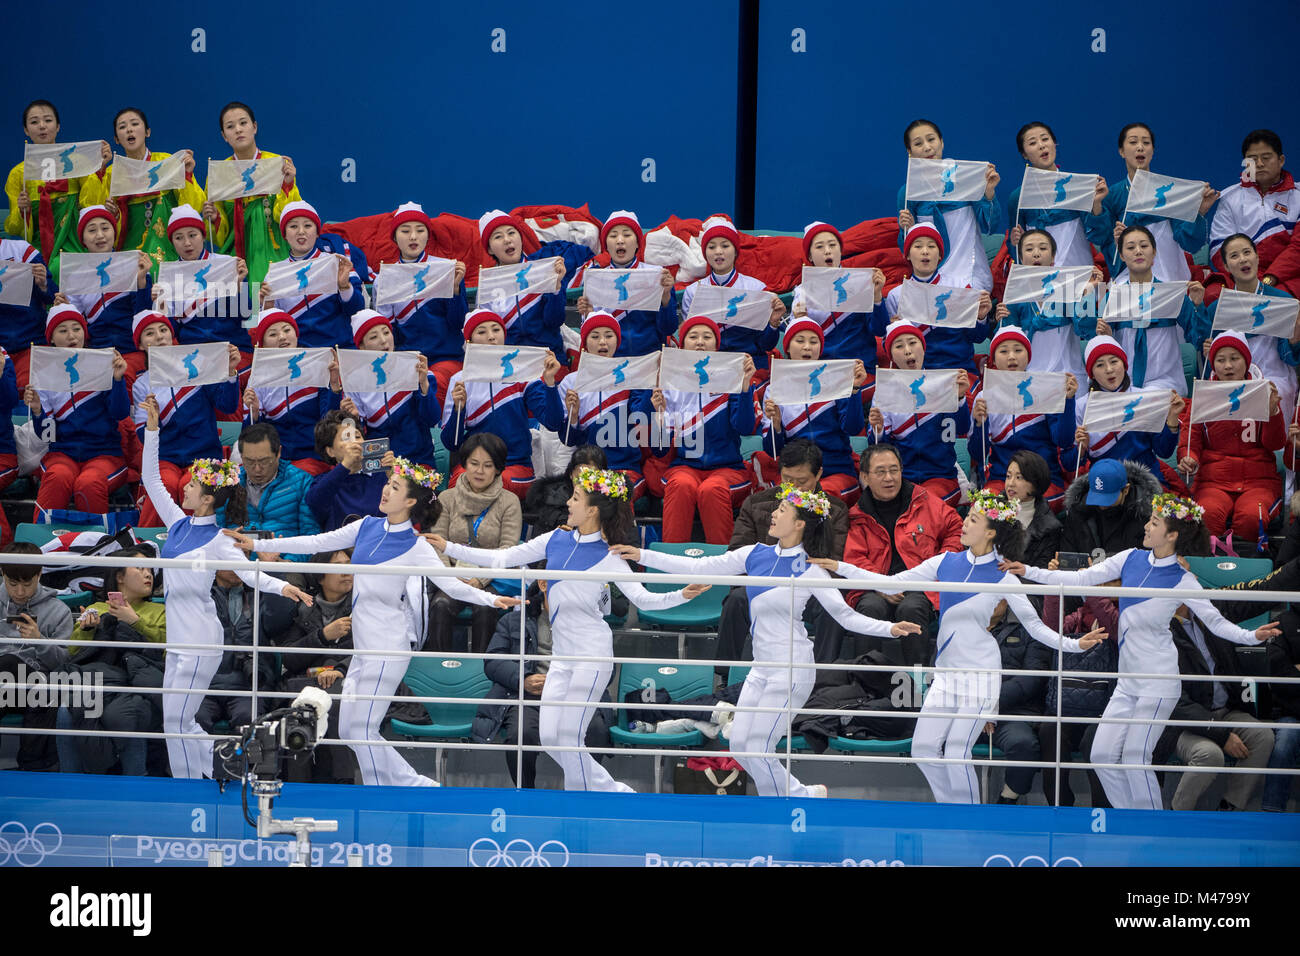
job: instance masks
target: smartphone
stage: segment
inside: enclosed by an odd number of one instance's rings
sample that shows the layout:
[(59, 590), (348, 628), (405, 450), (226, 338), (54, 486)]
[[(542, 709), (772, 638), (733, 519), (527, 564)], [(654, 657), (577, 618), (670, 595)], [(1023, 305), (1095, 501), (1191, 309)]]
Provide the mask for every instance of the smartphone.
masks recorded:
[(1076, 552), (1059, 552), (1057, 556), (1059, 570), (1077, 570), (1089, 567), (1090, 563), (1091, 557), (1088, 553)]
[(123, 592), (117, 591), (112, 591), (107, 593), (107, 601), (112, 606), (124, 606), (126, 602), (125, 601)]
[(272, 539), (275, 536), (273, 531), (261, 529), (245, 529), (242, 533), (255, 539), (264, 540)]
[(382, 458), (390, 451), (389, 438), (370, 439), (362, 442), (362, 454), (363, 458), (362, 469), (363, 473), (368, 475), (382, 470)]
[(5, 618), (6, 622), (12, 625), (16, 625), (26, 623), (25, 618), (18, 616), (9, 616)]

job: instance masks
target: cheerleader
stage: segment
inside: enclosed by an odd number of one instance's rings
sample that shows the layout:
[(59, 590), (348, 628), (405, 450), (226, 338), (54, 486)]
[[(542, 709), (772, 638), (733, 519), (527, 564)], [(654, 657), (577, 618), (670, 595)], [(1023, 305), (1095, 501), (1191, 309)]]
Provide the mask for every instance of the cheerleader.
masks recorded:
[[(820, 326), (824, 342), (822, 357), (829, 359), (857, 359), (862, 361), (868, 374), (874, 374), (877, 355), (877, 339), (883, 337), (887, 320), (882, 297), (885, 275), (879, 268), (873, 270), (873, 283), (875, 291), (875, 308), (869, 313), (827, 312), (807, 309), (806, 295), (801, 284), (795, 286), (792, 296), (792, 317), (798, 319), (807, 316)], [(805, 226), (802, 246), (806, 265), (822, 268), (840, 268), (844, 243), (840, 232), (829, 224), (818, 221)]]
[(43, 334), (47, 309), (53, 304), (58, 289), (53, 277), (37, 249), (23, 239), (0, 238), (0, 270), (6, 270), (6, 262), (21, 262), (31, 264), (33, 281), (31, 297), (27, 303), (17, 304), (0, 303), (0, 347), (6, 352), (17, 378), (18, 387), (27, 385), (31, 345)]
[[(363, 422), (368, 438), (388, 437), (392, 453), (432, 468), (434, 460), (432, 430), (439, 425), (440, 415), (435, 379), (424, 356), (419, 355), (416, 362), (417, 388), (413, 390), (360, 392), (345, 395), (339, 406), (343, 412)], [(363, 309), (351, 317), (352, 342), (359, 350), (389, 352), (394, 348), (392, 329), (388, 318), (373, 310)]]
[[(241, 317), (247, 313), (247, 299), (243, 284), (248, 276), (247, 264), (241, 259), (236, 259), (237, 284), (234, 288), (213, 287), (212, 291), (192, 300), (183, 299), (184, 289), (166, 289), (161, 285), (154, 287), (155, 307), (165, 312), (182, 333), (186, 343), (230, 342), (241, 346), (241, 352), (248, 352)], [(167, 233), (172, 255), (168, 257), (187, 262), (209, 259), (212, 254), (205, 246), (203, 219), (193, 206), (181, 205), (172, 211), (167, 224)]]
[[(245, 500), (237, 464), (216, 459), (195, 459), (189, 470), (193, 476), (184, 487), (183, 499), (179, 507), (163, 485), (159, 470), (159, 405), (151, 394), (141, 402), (146, 416), (142, 479), (148, 497), (169, 530), (160, 552), (162, 558), (190, 558), (190, 569), (168, 568), (164, 580), (167, 618), (175, 625), (168, 632), (168, 642), (204, 645), (203, 649), (169, 649), (165, 657), (163, 689), (186, 691), (163, 695), (164, 731), (188, 736), (166, 739), (172, 777), (200, 778), (211, 774), (213, 764), (212, 741), (203, 737), (195, 716), (225, 653), (224, 636), (211, 595), (216, 571), (205, 567), (204, 560), (243, 560), (243, 556), (219, 530), (214, 512), (225, 506), (227, 521), (241, 522)], [(276, 578), (250, 570), (235, 572), (246, 585), (310, 605), (313, 599), (294, 586)]]
[[(816, 679), (813, 645), (804, 625), (804, 608), (814, 598), (842, 627), (861, 634), (892, 638), (921, 632), (916, 623), (879, 621), (850, 610), (839, 590), (818, 588), (747, 587), (754, 660), (760, 662), (749, 671), (736, 706), (736, 715), (729, 734), (730, 747), (737, 752), (771, 753), (788, 726), (788, 713), (795, 713), (807, 700)], [(825, 558), (830, 552), (829, 499), (818, 491), (802, 491), (789, 483), (780, 485), (768, 532), (778, 543), (748, 545), (719, 555), (699, 559), (655, 552), (624, 545), (610, 548), (619, 557), (661, 571), (677, 574), (726, 574), (813, 580), (828, 579), (826, 571), (809, 562), (810, 557)], [(827, 797), (827, 788), (822, 784), (805, 785), (789, 774), (783, 762), (773, 757), (736, 757), (752, 778), (760, 796)], [(774, 709), (756, 713), (751, 708)]]
[[(539, 736), (543, 747), (582, 747), (590, 720), (613, 675), (613, 635), (604, 618), (611, 609), (610, 584), (597, 580), (553, 580), (547, 582), (554, 656), (548, 667), (541, 698)], [(632, 525), (628, 486), (622, 472), (584, 468), (578, 471), (568, 506), (568, 526), (501, 550), (474, 548), (450, 542), (438, 535), (426, 536), (433, 547), (457, 560), (494, 568), (520, 567), (545, 560), (547, 570), (591, 571), (606, 574), (631, 571), (626, 562), (610, 551), (610, 545), (628, 540)], [(632, 792), (631, 788), (616, 780), (585, 751), (550, 751), (563, 770), (565, 790)], [(677, 606), (708, 590), (709, 585), (692, 585), (677, 591), (654, 593), (634, 582), (618, 582), (619, 591), (634, 605), (645, 610), (661, 610)], [(603, 661), (569, 661), (565, 657), (607, 658)], [(589, 706), (555, 706), (560, 703), (580, 702)]]
[[(1179, 564), (1179, 556), (1207, 553), (1203, 509), (1194, 502), (1166, 493), (1154, 497), (1151, 515), (1145, 527), (1142, 548), (1125, 550), (1080, 571), (1057, 571), (1053, 560), (1046, 569), (1027, 567), (1013, 559), (1002, 564), (1005, 571), (1035, 583), (1087, 587), (1097, 586), (1118, 579), (1123, 587), (1168, 588), (1172, 595), (1167, 598), (1136, 598), (1120, 600), (1118, 646), (1120, 675), (1169, 675), (1164, 677), (1121, 676), (1103, 713), (1092, 745), (1091, 758), (1095, 764), (1149, 765), (1162, 724), (1174, 709), (1181, 692), (1177, 649), (1170, 630), (1170, 620), (1183, 604), (1215, 635), (1238, 644), (1253, 645), (1281, 633), (1277, 624), (1269, 623), (1252, 632), (1229, 623), (1208, 599), (1195, 597), (1202, 591), (1195, 577)], [(1095, 769), (1114, 808), (1159, 810), (1163, 808), (1160, 787), (1153, 769), (1120, 770), (1099, 767)], [(1107, 719), (1133, 719), (1136, 723), (1110, 723)]]
[[(354, 650), (385, 652), (353, 656), (343, 684), (338, 736), (351, 740), (382, 741), (380, 729), (392, 696), (407, 670), (411, 643), (406, 578), (399, 575), (355, 574), (351, 618)], [(231, 531), (225, 531), (243, 551), (302, 554), (350, 549), (354, 565), (419, 565), (441, 568), (443, 563), (425, 540), (419, 538), (413, 526), (432, 527), (441, 509), (434, 490), (442, 478), (434, 471), (395, 457), (392, 471), (380, 497), (379, 510), (384, 517), (368, 516), (323, 534), (259, 540)], [(352, 743), (365, 785), (438, 787), (436, 782), (417, 773), (393, 747)], [(519, 600), (472, 587), (458, 578), (432, 577), (433, 585), (459, 601), (504, 609), (519, 604)]]
[(349, 327), (350, 320), (367, 305), (361, 279), (347, 254), (334, 251), (332, 245), (320, 238), (321, 221), (315, 209), (308, 203), (298, 201), (285, 204), (280, 215), (280, 230), (289, 248), (288, 259), (292, 261), (313, 260), (333, 256), (337, 263), (337, 291), (329, 294), (283, 295), (284, 290), (274, 290), (263, 282), (259, 291), (261, 308), (268, 308), (267, 303), (273, 301), (274, 307), (292, 314), (299, 325), (302, 344), (308, 347), (349, 347), (352, 339)]
[[(992, 277), (981, 235), (1000, 233), (1002, 229), (1002, 209), (995, 196), (1000, 177), (994, 165), (990, 163), (987, 170), (985, 195), (978, 202), (960, 202), (906, 201), (906, 186), (900, 188), (898, 195), (899, 244), (906, 252), (908, 231), (916, 224), (929, 222), (938, 233), (942, 246), (948, 250), (947, 267), (950, 285), (976, 288), (989, 293), (992, 288)], [(937, 160), (943, 158), (944, 142), (938, 126), (931, 121), (919, 119), (909, 124), (902, 137), (909, 158)]]
[[(977, 590), (973, 592), (941, 592), (935, 667), (963, 669), (935, 672), (913, 732), (911, 751), (928, 781), (937, 803), (979, 803), (979, 786), (974, 766), (966, 763), (928, 763), (935, 758), (968, 759), (976, 737), (987, 722), (996, 718), (1001, 685), (1001, 652), (988, 624), (1003, 600), (1027, 633), (1049, 647), (1067, 652), (1084, 651), (1108, 636), (1100, 627), (1077, 639), (1064, 638), (1042, 623), (1029, 600), (1023, 594), (997, 594)], [(883, 589), (894, 582), (966, 582), (979, 585), (1019, 583), (1007, 571), (1005, 562), (1021, 558), (1024, 538), (1016, 506), (1000, 495), (977, 492), (962, 526), (961, 543), (967, 550), (938, 555), (896, 575), (880, 575), (840, 562), (818, 561), (824, 568)]]

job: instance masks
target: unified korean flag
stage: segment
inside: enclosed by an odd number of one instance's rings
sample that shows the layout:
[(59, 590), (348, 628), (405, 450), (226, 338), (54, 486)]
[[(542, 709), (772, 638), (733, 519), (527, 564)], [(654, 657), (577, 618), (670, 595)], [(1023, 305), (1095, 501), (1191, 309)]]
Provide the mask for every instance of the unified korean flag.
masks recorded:
[(1019, 202), (1019, 209), (1059, 209), (1091, 213), (1099, 177), (1094, 174), (1080, 174), (1026, 167), (1022, 181)]
[(510, 265), (486, 268), (479, 271), (476, 306), (480, 308), (488, 308), (500, 314), (512, 305), (518, 296), (554, 293), (560, 289), (560, 279), (555, 270), (555, 263), (562, 261), (557, 256)]
[(352, 394), (409, 391), (418, 388), (417, 365), (420, 357), (418, 352), (385, 352), (369, 350), (339, 349), (337, 353), (343, 390)]
[(743, 391), (745, 353), (736, 353), (665, 348), (661, 351), (659, 371), (659, 387), (666, 390), (703, 393), (739, 393)]
[(30, 304), (34, 282), (32, 267), (30, 263), (4, 260), (0, 260), (0, 304), (9, 305), (26, 306)]
[(329, 367), (333, 357), (333, 350), (328, 348), (259, 348), (254, 351), (252, 368), (248, 384), (254, 388), (323, 388), (329, 386)]
[(124, 156), (115, 156), (111, 169), (110, 196), (114, 198), (152, 193), (172, 189), (182, 189), (185, 185), (185, 154), (177, 153), (160, 160), (137, 160)]
[(472, 343), (466, 345), (462, 376), (465, 382), (488, 382), (497, 384), (528, 383), (539, 380), (543, 375), (548, 349), (534, 346), (498, 346)]
[(405, 303), (413, 301), (434, 298), (442, 299), (451, 298), (455, 293), (455, 260), (440, 258), (430, 258), (426, 261), (414, 263), (386, 263), (382, 264), (374, 285), (375, 307)]
[(1013, 264), (1009, 272), (1002, 301), (1008, 305), (1030, 303), (1041, 305), (1047, 301), (1060, 302), (1075, 301), (1081, 288), (1091, 278), (1092, 266), (1063, 267), (1053, 266), (1030, 266)]
[(1123, 217), (1125, 221), (1129, 214), (1143, 214), (1190, 222), (1195, 221), (1198, 216), (1205, 185), (1204, 181), (1187, 180), (1155, 174), (1140, 168), (1134, 175)]
[(1124, 392), (1107, 393), (1096, 391), (1089, 394), (1082, 427), (1091, 433), (1121, 432), (1126, 431), (1159, 432), (1164, 430), (1169, 412), (1171, 396), (1168, 389), (1132, 389)]
[(771, 364), (771, 374), (766, 396), (778, 405), (818, 403), (848, 397), (853, 390), (855, 360), (796, 360), (774, 359)]
[(921, 369), (917, 370), (878, 369), (875, 385), (874, 405), (883, 411), (907, 415), (956, 412), (962, 399), (957, 394), (958, 370)]
[(909, 158), (908, 163), (905, 191), (905, 201), (975, 202), (985, 198), (988, 163), (980, 161), (966, 161), (945, 159), (937, 160)]
[(30, 351), (30, 380), (33, 387), (41, 391), (64, 392), (108, 391), (113, 385), (113, 349), (79, 349), (33, 346)]
[(223, 383), (230, 377), (228, 345), (223, 342), (190, 345), (156, 346), (148, 348), (150, 386), (177, 388)]
[(339, 259), (333, 254), (325, 254), (312, 259), (298, 260), (285, 260), (271, 263), (268, 267), (264, 281), (277, 300), (297, 296), (332, 294), (338, 292)]
[(1212, 330), (1229, 330), (1252, 334), (1288, 338), (1292, 335), (1300, 309), (1300, 301), (1294, 298), (1253, 294), (1225, 288), (1217, 300)]
[(1020, 415), (1059, 414), (1065, 409), (1065, 373), (1036, 371), (1017, 372), (985, 369), (982, 394), (990, 414)]
[(213, 253), (208, 258), (189, 261), (170, 261), (161, 263), (155, 290), (161, 290), (164, 298), (169, 302), (182, 303), (232, 296), (237, 293), (239, 283), (237, 258)]
[(1186, 284), (1181, 282), (1161, 283), (1123, 283), (1111, 284), (1102, 318), (1109, 323), (1126, 323), (1135, 328), (1148, 326), (1154, 319), (1175, 319), (1180, 315), (1186, 293)]
[(1193, 381), (1191, 424), (1216, 421), (1269, 421), (1271, 394), (1269, 381), (1264, 378), (1240, 382), (1226, 382), (1199, 380)]
[(875, 306), (874, 268), (834, 268), (803, 266), (801, 280), (805, 303), (809, 309), (828, 312), (871, 312)]
[(84, 177), (97, 172), (102, 165), (101, 140), (70, 143), (38, 144), (26, 144), (24, 153), (23, 178), (28, 181), (49, 181)]
[(69, 295), (78, 294), (94, 295), (135, 291), (139, 264), (139, 255), (135, 250), (109, 253), (82, 253), (64, 252), (60, 257), (58, 282), (60, 290)]
[(587, 270), (584, 276), (584, 286), (583, 293), (595, 309), (610, 311), (657, 311), (660, 307), (664, 290), (661, 284), (661, 269), (626, 269), (602, 268)]
[(656, 353), (635, 357), (608, 357), (585, 353), (581, 356), (578, 370), (566, 379), (578, 393), (621, 391), (625, 389), (655, 389), (658, 384), (660, 354)]
[(900, 288), (897, 317), (921, 324), (951, 328), (972, 328), (977, 324), (981, 291), (974, 289), (948, 287), (913, 281), (905, 281)]
[(246, 160), (231, 159), (225, 160), (209, 159), (206, 192), (208, 200), (215, 202), (273, 194), (282, 187), (284, 178), (284, 157), (276, 156)]
[(720, 326), (734, 326), (748, 329), (761, 330), (769, 326), (772, 314), (772, 293), (764, 290), (745, 290), (732, 287), (705, 284), (697, 286), (691, 305), (691, 317), (705, 315)]

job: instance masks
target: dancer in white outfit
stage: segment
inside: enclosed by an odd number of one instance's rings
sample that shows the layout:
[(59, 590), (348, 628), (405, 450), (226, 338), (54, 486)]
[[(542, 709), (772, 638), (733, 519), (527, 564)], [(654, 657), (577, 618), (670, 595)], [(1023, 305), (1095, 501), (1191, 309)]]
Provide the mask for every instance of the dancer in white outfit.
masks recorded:
[[(1001, 684), (1001, 652), (988, 626), (999, 603), (1004, 601), (1028, 634), (1048, 646), (1070, 652), (1085, 650), (1107, 637), (1100, 627), (1077, 639), (1064, 638), (1043, 623), (1025, 595), (942, 591), (935, 667), (968, 669), (937, 672), (929, 688), (913, 733), (911, 750), (939, 803), (978, 803), (980, 790), (973, 764), (929, 762), (936, 758), (969, 759), (976, 736), (987, 721), (995, 719)], [(1005, 557), (1018, 558), (1023, 552), (1023, 531), (1017, 519), (1017, 507), (1002, 496), (981, 492), (974, 496), (959, 539), (968, 550), (937, 555), (908, 570), (894, 575), (879, 575), (844, 563), (818, 562), (846, 577), (880, 587), (895, 582), (968, 582), (978, 585), (1019, 583), (998, 566)]]
[[(196, 460), (191, 467), (192, 478), (183, 489), (182, 507), (177, 506), (161, 480), (159, 465), (159, 408), (152, 394), (143, 403), (147, 417), (141, 477), (150, 501), (169, 529), (160, 554), (164, 558), (193, 558), (192, 569), (168, 568), (164, 578), (165, 604), (168, 623), (168, 643), (210, 645), (202, 650), (168, 649), (165, 659), (163, 689), (184, 689), (192, 693), (168, 693), (163, 696), (164, 732), (197, 735), (166, 739), (172, 776), (196, 778), (212, 775), (214, 745), (194, 719), (222, 659), (224, 636), (211, 595), (216, 572), (205, 567), (203, 560), (246, 560), (243, 554), (219, 531), (214, 512), (224, 505), (229, 521), (241, 520), (245, 500), (237, 464), (208, 459)], [(251, 570), (235, 572), (248, 585), (311, 605), (312, 598), (283, 581)]]
[[(547, 581), (554, 654), (543, 685), (539, 717), (539, 736), (542, 747), (581, 747), (597, 704), (608, 685), (614, 668), (612, 662), (566, 661), (564, 657), (613, 657), (613, 636), (604, 616), (609, 613), (611, 598), (608, 582), (582, 580)], [(548, 570), (573, 570), (612, 573), (631, 571), (625, 561), (610, 553), (608, 543), (626, 540), (633, 524), (626, 478), (621, 472), (583, 468), (575, 476), (573, 493), (568, 503), (568, 521), (573, 530), (558, 529), (516, 546), (499, 550), (473, 548), (449, 542), (437, 535), (427, 536), (431, 543), (450, 557), (488, 567), (518, 567), (545, 559)], [(616, 780), (586, 751), (549, 751), (564, 773), (565, 790), (633, 792), (629, 786)], [(678, 606), (709, 589), (707, 585), (692, 585), (678, 591), (654, 593), (633, 582), (620, 582), (618, 588), (630, 602), (641, 609), (656, 610)], [(591, 706), (555, 706), (560, 702), (581, 702)]]
[[(748, 587), (754, 661), (762, 662), (751, 668), (744, 683), (729, 737), (733, 751), (771, 753), (789, 726), (785, 712), (754, 712), (751, 708), (778, 708), (797, 711), (807, 700), (815, 681), (813, 646), (802, 621), (807, 601), (815, 598), (845, 629), (868, 635), (894, 637), (921, 632), (919, 625), (909, 622), (892, 623), (863, 616), (848, 607), (840, 591), (827, 588), (792, 588), (758, 587)], [(824, 493), (800, 490), (787, 482), (778, 491), (778, 505), (771, 517), (769, 535), (777, 540), (776, 546), (758, 544), (699, 559), (622, 546), (611, 549), (622, 557), (665, 572), (730, 574), (812, 580), (829, 578), (825, 570), (809, 562), (809, 555), (829, 554), (829, 501)], [(788, 772), (783, 762), (773, 757), (736, 757), (762, 796), (827, 797), (827, 788), (822, 784), (805, 785)]]
[[(1170, 588), (1169, 598), (1125, 598), (1120, 600), (1118, 672), (1135, 674), (1170, 675), (1166, 677), (1121, 677), (1100, 719), (1090, 755), (1094, 763), (1150, 765), (1154, 746), (1181, 693), (1177, 652), (1169, 624), (1179, 605), (1186, 605), (1206, 627), (1221, 638), (1249, 646), (1277, 635), (1281, 629), (1273, 622), (1251, 632), (1226, 621), (1210, 601), (1194, 596), (1202, 590), (1195, 577), (1178, 563), (1179, 554), (1208, 554), (1202, 507), (1191, 501), (1166, 493), (1155, 496), (1144, 536), (1143, 549), (1128, 549), (1084, 570), (1057, 571), (1055, 559), (1046, 570), (1008, 562), (1003, 569), (1037, 583), (1097, 586), (1118, 579), (1124, 587)], [(1162, 810), (1162, 795), (1154, 770), (1095, 769), (1113, 808)], [(1142, 723), (1107, 723), (1108, 718), (1135, 719)]]
[[(345, 740), (382, 740), (379, 729), (390, 704), (388, 700), (406, 673), (409, 661), (410, 623), (407, 613), (407, 577), (389, 574), (358, 574), (354, 576), (352, 610), (354, 650), (388, 652), (353, 656), (344, 681), (339, 716), (339, 736)], [(382, 491), (378, 508), (385, 517), (367, 516), (333, 531), (316, 535), (258, 540), (227, 530), (243, 550), (305, 554), (353, 548), (352, 564), (361, 565), (445, 566), (430, 546), (415, 533), (413, 523), (432, 528), (441, 511), (434, 490), (441, 479), (437, 472), (395, 457), (389, 479)], [(438, 787), (438, 783), (417, 773), (394, 747), (352, 744), (365, 785)], [(433, 584), (454, 598), (467, 603), (505, 608), (519, 604), (518, 598), (498, 596), (451, 577), (434, 577)]]

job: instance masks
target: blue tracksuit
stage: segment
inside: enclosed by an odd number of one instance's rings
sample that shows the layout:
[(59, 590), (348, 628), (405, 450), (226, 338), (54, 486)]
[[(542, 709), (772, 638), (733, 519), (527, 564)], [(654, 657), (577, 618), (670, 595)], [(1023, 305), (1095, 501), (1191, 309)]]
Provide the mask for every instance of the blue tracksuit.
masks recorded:
[(151, 388), (149, 372), (146, 368), (135, 380), (132, 395), (137, 434), (144, 440), (146, 416), (141, 402), (150, 394), (155, 394), (160, 405), (159, 458), (187, 469), (197, 458), (224, 458), (216, 417), (218, 411), (229, 413), (237, 409), (240, 399), (237, 382), (233, 377), (222, 383), (178, 388)]
[(122, 442), (117, 423), (130, 414), (130, 404), (124, 380), (115, 380), (110, 390), (102, 392), (62, 392), (38, 391), (43, 411), (34, 417), (34, 428), (41, 435), (47, 420), (54, 419), (53, 439), (49, 451), (63, 454), (80, 463), (99, 456), (122, 457)]
[[(676, 295), (670, 294), (668, 301), (656, 311), (642, 310), (625, 311), (615, 310), (611, 312), (620, 325), (619, 345), (615, 353), (618, 356), (639, 356), (659, 351), (669, 337), (675, 333), (679, 325)], [(587, 270), (601, 268), (593, 259), (581, 268), (573, 285), (581, 285)], [(660, 268), (638, 261), (634, 266), (639, 269), (651, 269), (658, 272)], [(617, 266), (611, 264), (610, 268), (624, 269), (633, 268), (633, 264)]]
[[(179, 342), (190, 344), (218, 342), (234, 343), (247, 353), (252, 345), (242, 325), (242, 316), (252, 312), (248, 296), (248, 286), (241, 282), (239, 295), (201, 301), (177, 302), (181, 314), (170, 314)], [(207, 259), (212, 255), (206, 248), (199, 259)]]
[(439, 425), (441, 408), (437, 394), (437, 384), (433, 372), (427, 373), (428, 391), (422, 395), (418, 389), (408, 391), (350, 394), (362, 417), (367, 439), (386, 437), (394, 454), (431, 467), (435, 461), (431, 430)]
[[(862, 434), (864, 427), (863, 406), (861, 396), (855, 393), (848, 397), (826, 402), (779, 406), (782, 417), (782, 428), (773, 435), (772, 421), (765, 416), (762, 420), (764, 432), (764, 448), (776, 459), (787, 442), (798, 439), (809, 439), (821, 450), (823, 458), (822, 470), (825, 475), (842, 474), (857, 476), (857, 466), (852, 456), (851, 437)], [(760, 396), (759, 401), (761, 407), (764, 396)]]
[[(305, 347), (353, 347), (350, 317), (365, 307), (365, 298), (360, 277), (354, 268), (350, 276), (350, 291), (346, 300), (340, 292), (302, 296), (295, 294), (275, 298), (275, 306), (293, 315), (299, 329), (299, 345)], [(335, 236), (320, 236), (311, 254), (301, 257), (289, 256), (291, 261), (303, 261), (334, 253), (346, 254), (343, 248), (337, 248), (342, 242)]]
[(382, 469), (368, 475), (363, 472), (352, 473), (340, 464), (329, 471), (316, 477), (304, 495), (306, 503), (324, 531), (331, 531), (343, 526), (351, 515), (380, 515), (378, 508), (382, 491), (389, 478)]
[[(424, 355), (430, 364), (446, 361), (462, 362), (464, 355), (463, 323), (468, 310), (465, 285), (463, 280), (458, 290), (450, 299), (430, 298), (386, 305), (375, 310), (391, 318), (397, 350), (418, 352)], [(416, 262), (428, 262), (429, 256), (426, 251)]]
[[(315, 427), (328, 411), (339, 407), (342, 395), (327, 388), (260, 387), (255, 389), (259, 405), (259, 421), (266, 421), (274, 425), (281, 441), (281, 453), (284, 460), (293, 461), (308, 458), (320, 459), (315, 450), (314, 433)], [(244, 425), (252, 424), (251, 414), (245, 412)]]
[[(1007, 468), (1014, 454), (1020, 450), (1028, 450), (1039, 454), (1048, 464), (1052, 484), (1063, 487), (1063, 477), (1059, 457), (1060, 451), (1072, 447), (1076, 427), (1074, 399), (1067, 397), (1063, 412), (1054, 415), (1030, 414), (1013, 416), (1005, 414), (989, 415), (983, 426), (974, 428), (968, 444), (972, 469), (979, 484), (1005, 480)], [(968, 398), (971, 408), (982, 395), (983, 381), (976, 383)]]
[[(655, 455), (666, 454), (670, 446), (678, 448), (673, 463), (707, 471), (723, 468), (739, 469), (743, 467), (740, 451), (740, 437), (755, 434), (758, 426), (755, 385), (751, 384), (745, 392), (732, 394), (683, 392), (665, 390), (663, 394), (667, 407), (663, 415), (656, 414), (652, 420), (652, 446)], [(662, 420), (666, 433), (659, 427)]]
[(564, 260), (566, 275), (561, 281), (559, 291), (540, 295), (516, 296), (501, 316), (506, 325), (506, 344), (538, 346), (550, 349), (558, 359), (565, 355), (560, 329), (564, 325), (566, 305), (566, 288), (576, 269), (593, 254), (585, 247), (563, 241), (556, 241), (542, 245), (535, 253), (523, 257), (525, 262), (557, 256)]
[[(43, 293), (33, 281), (30, 303), (23, 305), (0, 304), (0, 346), (10, 353), (25, 351), (33, 344), (43, 344), (46, 312), (58, 290), (52, 273), (47, 270), (46, 289)], [(16, 239), (0, 239), (0, 269), (4, 268), (4, 261), (13, 261), (45, 265), (40, 252), (26, 242)], [(0, 284), (5, 280), (0, 273)]]
[(904, 473), (908, 480), (918, 483), (933, 479), (957, 480), (957, 468), (955, 439), (969, 435), (971, 424), (969, 408), (963, 401), (956, 412), (906, 415), (884, 412), (884, 428), (878, 436), (874, 428), (866, 428), (868, 443), (885, 442), (893, 443), (901, 450)]
[(452, 394), (462, 375), (459, 371), (450, 380), (442, 414), (441, 441), (449, 451), (456, 452), (468, 436), (480, 432), (489, 432), (501, 438), (507, 444), (507, 466), (532, 466), (529, 416), (536, 418), (543, 427), (556, 431), (562, 430), (565, 417), (555, 386), (549, 387), (540, 381), (502, 385), (484, 382), (466, 382), (467, 401), (464, 407), (457, 409), (452, 400)]

